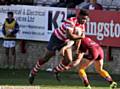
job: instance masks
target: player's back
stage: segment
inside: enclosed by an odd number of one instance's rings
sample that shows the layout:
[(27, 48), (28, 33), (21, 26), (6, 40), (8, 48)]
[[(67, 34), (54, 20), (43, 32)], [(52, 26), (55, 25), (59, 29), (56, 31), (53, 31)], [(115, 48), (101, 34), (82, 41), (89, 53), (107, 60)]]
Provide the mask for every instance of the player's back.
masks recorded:
[(85, 53), (85, 51), (94, 47), (99, 47), (99, 44), (94, 41), (90, 38), (88, 37), (86, 37), (82, 39), (81, 42), (80, 50), (84, 51)]

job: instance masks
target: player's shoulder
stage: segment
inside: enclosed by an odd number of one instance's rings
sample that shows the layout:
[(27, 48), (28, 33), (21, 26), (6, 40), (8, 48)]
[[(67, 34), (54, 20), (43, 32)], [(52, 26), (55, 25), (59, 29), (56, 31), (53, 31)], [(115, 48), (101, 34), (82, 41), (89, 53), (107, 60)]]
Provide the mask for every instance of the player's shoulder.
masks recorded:
[(70, 17), (72, 18), (67, 18), (69, 19), (65, 20), (65, 23), (73, 25), (75, 25), (75, 24), (77, 20), (77, 18), (75, 17)]
[(78, 19), (75, 17), (71, 17), (66, 20), (72, 21), (76, 21)]
[(88, 37), (84, 37), (86, 38), (83, 38), (83, 40), (91, 41), (92, 39)]
[(87, 37), (86, 37), (82, 39), (82, 42), (86, 44), (93, 42), (93, 40), (91, 38)]

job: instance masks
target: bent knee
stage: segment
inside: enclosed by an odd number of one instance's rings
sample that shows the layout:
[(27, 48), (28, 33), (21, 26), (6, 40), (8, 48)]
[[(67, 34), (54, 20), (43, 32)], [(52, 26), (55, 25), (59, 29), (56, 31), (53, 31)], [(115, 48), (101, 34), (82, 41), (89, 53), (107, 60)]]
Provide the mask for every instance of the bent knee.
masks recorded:
[(65, 59), (63, 61), (62, 59), (62, 63), (66, 66), (68, 65), (73, 61)]
[(102, 70), (103, 72), (103, 69), (97, 69), (95, 70), (99, 73), (101, 73)]

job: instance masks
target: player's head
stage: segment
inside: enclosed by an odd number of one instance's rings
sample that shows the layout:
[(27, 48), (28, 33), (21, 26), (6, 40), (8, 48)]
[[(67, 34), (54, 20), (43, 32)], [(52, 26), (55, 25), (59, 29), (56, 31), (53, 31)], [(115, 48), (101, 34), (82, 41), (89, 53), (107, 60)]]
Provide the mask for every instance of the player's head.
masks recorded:
[(8, 12), (7, 15), (9, 19), (12, 19), (14, 14), (12, 13), (14, 12)]
[(82, 8), (78, 14), (77, 18), (79, 23), (82, 24), (86, 23), (88, 16), (89, 15), (87, 10), (84, 10)]

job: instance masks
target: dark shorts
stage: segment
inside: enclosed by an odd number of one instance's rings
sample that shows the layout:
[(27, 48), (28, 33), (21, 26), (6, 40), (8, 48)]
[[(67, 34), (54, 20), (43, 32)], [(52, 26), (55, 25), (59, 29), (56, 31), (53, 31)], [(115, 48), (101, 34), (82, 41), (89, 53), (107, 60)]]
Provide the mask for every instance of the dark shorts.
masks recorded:
[(88, 55), (86, 55), (83, 57), (89, 60), (100, 60), (104, 58), (104, 53), (102, 48), (98, 46), (94, 46), (96, 47), (91, 47), (93, 48), (89, 49), (89, 51)]
[(52, 34), (47, 46), (47, 49), (50, 51), (56, 52), (54, 51), (59, 50), (65, 45), (65, 42), (59, 39), (53, 34)]

